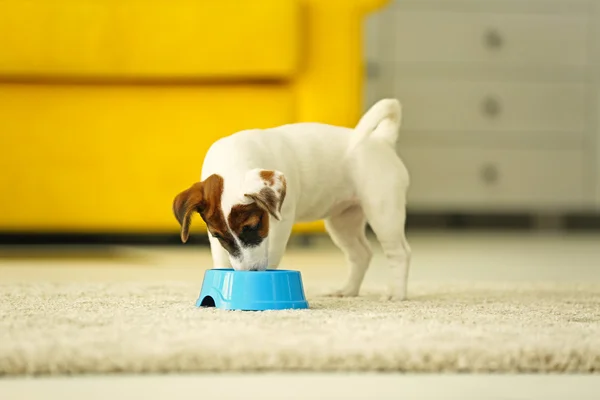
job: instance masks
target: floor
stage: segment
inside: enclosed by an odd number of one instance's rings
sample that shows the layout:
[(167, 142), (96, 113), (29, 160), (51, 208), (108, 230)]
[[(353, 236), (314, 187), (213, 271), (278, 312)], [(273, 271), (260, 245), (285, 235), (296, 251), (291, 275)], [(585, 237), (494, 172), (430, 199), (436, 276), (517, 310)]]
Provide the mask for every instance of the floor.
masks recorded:
[[(140, 394), (148, 400), (172, 397), (173, 388), (179, 388), (178, 397), (206, 395), (210, 398), (241, 398), (260, 391), (262, 399), (281, 398), (282, 390), (294, 398), (369, 398), (377, 390), (379, 399), (396, 398), (405, 393), (411, 398), (548, 399), (574, 397), (581, 399), (597, 398), (600, 391), (600, 375), (584, 376), (502, 376), (480, 375), (469, 376), (369, 375), (271, 375), (229, 375), (118, 377), (79, 377), (0, 380), (0, 399), (16, 399), (82, 397), (90, 398), (127, 397), (130, 393)], [(410, 277), (412, 281), (450, 282), (455, 281), (600, 281), (600, 234), (519, 233), (472, 233), (416, 232), (408, 235), (413, 251), (413, 264)], [(80, 248), (67, 254), (50, 251), (38, 252), (31, 250), (0, 249), (0, 282), (11, 282), (32, 280), (55, 281), (111, 281), (115, 280), (150, 281), (181, 280), (201, 282), (203, 270), (210, 267), (210, 257), (206, 249), (183, 246), (175, 248), (133, 248), (123, 247), (99, 250)], [(313, 247), (306, 248), (291, 246), (281, 267), (301, 270), (305, 282), (318, 283), (339, 282), (346, 272), (342, 256), (325, 237)], [(387, 277), (383, 256), (377, 251), (373, 265), (366, 278), (365, 285), (382, 285)]]

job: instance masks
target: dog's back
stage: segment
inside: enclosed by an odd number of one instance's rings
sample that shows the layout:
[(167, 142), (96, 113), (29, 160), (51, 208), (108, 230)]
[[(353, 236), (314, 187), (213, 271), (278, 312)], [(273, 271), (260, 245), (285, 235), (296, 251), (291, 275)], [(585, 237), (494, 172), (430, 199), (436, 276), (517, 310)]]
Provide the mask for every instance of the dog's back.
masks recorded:
[(238, 132), (217, 141), (210, 148), (205, 159), (202, 171), (202, 180), (214, 172), (224, 176), (226, 186), (239, 184), (245, 171), (257, 168), (277, 170), (285, 175), (290, 187), (289, 197), (296, 197), (299, 206), (297, 217), (303, 220), (320, 219), (336, 204), (347, 201), (355, 196), (356, 186), (369, 174), (381, 175), (387, 172), (380, 168), (404, 169), (395, 152), (395, 144), (401, 117), (400, 103), (396, 100), (385, 99), (378, 102), (366, 112), (354, 129), (320, 123), (305, 122), (289, 124), (267, 129), (251, 129)]

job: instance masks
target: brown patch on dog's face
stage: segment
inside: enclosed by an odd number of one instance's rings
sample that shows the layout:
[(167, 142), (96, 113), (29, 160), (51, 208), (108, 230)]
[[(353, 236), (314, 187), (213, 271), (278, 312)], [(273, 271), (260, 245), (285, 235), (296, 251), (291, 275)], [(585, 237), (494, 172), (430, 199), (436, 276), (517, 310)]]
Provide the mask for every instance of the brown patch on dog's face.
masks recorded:
[(270, 185), (274, 185), (275, 183), (275, 172), (270, 170), (262, 170), (259, 175), (261, 179)]
[(245, 247), (251, 247), (258, 246), (268, 236), (269, 226), (269, 213), (255, 203), (243, 205), (239, 204), (232, 207), (231, 211), (228, 218), (229, 226), (233, 232), (239, 239)]
[(227, 227), (221, 206), (221, 199), (223, 191), (223, 179), (220, 175), (213, 174), (203, 181), (195, 183), (191, 187), (177, 195), (173, 203), (173, 209), (176, 217), (181, 226), (181, 238), (184, 243), (188, 240), (191, 221), (192, 216), (194, 212), (198, 212), (206, 224), (209, 231), (212, 236), (219, 240), (221, 244), (234, 258), (240, 254), (240, 249)]
[(207, 183), (207, 191), (211, 194), (212, 198), (207, 202), (210, 206), (199, 212), (201, 217), (204, 221), (210, 234), (220, 242), (224, 249), (228, 251), (231, 255), (235, 257), (239, 255), (240, 251), (239, 247), (227, 227), (224, 215), (221, 206), (221, 200), (223, 189), (223, 179), (217, 175), (212, 175), (218, 177), (219, 179), (209, 183), (210, 176), (206, 181)]
[(272, 212), (272, 210), (280, 209), (281, 206), (277, 197), (274, 191), (270, 187), (265, 187), (255, 194), (247, 194), (246, 196), (251, 198), (259, 205), (265, 210), (268, 210)]

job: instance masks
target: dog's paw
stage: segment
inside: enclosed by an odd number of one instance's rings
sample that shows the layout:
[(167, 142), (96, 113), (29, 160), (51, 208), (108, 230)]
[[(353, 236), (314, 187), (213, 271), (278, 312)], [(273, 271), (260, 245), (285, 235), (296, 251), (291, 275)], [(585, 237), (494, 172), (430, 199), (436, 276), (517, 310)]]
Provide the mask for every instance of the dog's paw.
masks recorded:
[(408, 300), (406, 295), (395, 295), (387, 294), (380, 297), (380, 301), (385, 302), (399, 302)]
[(395, 288), (390, 288), (380, 299), (381, 301), (385, 301), (398, 302), (407, 300), (407, 297), (406, 290), (402, 290)]
[(380, 297), (380, 301), (384, 301), (399, 302), (407, 300), (407, 287), (404, 285), (396, 285), (392, 284), (385, 290), (385, 294)]

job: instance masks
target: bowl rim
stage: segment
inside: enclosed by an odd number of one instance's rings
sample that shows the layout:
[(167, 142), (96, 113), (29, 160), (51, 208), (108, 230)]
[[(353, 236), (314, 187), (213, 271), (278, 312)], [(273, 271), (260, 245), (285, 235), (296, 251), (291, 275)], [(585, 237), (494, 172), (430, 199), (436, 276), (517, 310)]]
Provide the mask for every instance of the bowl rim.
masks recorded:
[(269, 269), (261, 271), (236, 270), (232, 268), (211, 268), (206, 270), (206, 272), (212, 271), (217, 272), (240, 273), (294, 273), (298, 273), (300, 272), (296, 270), (282, 269)]

